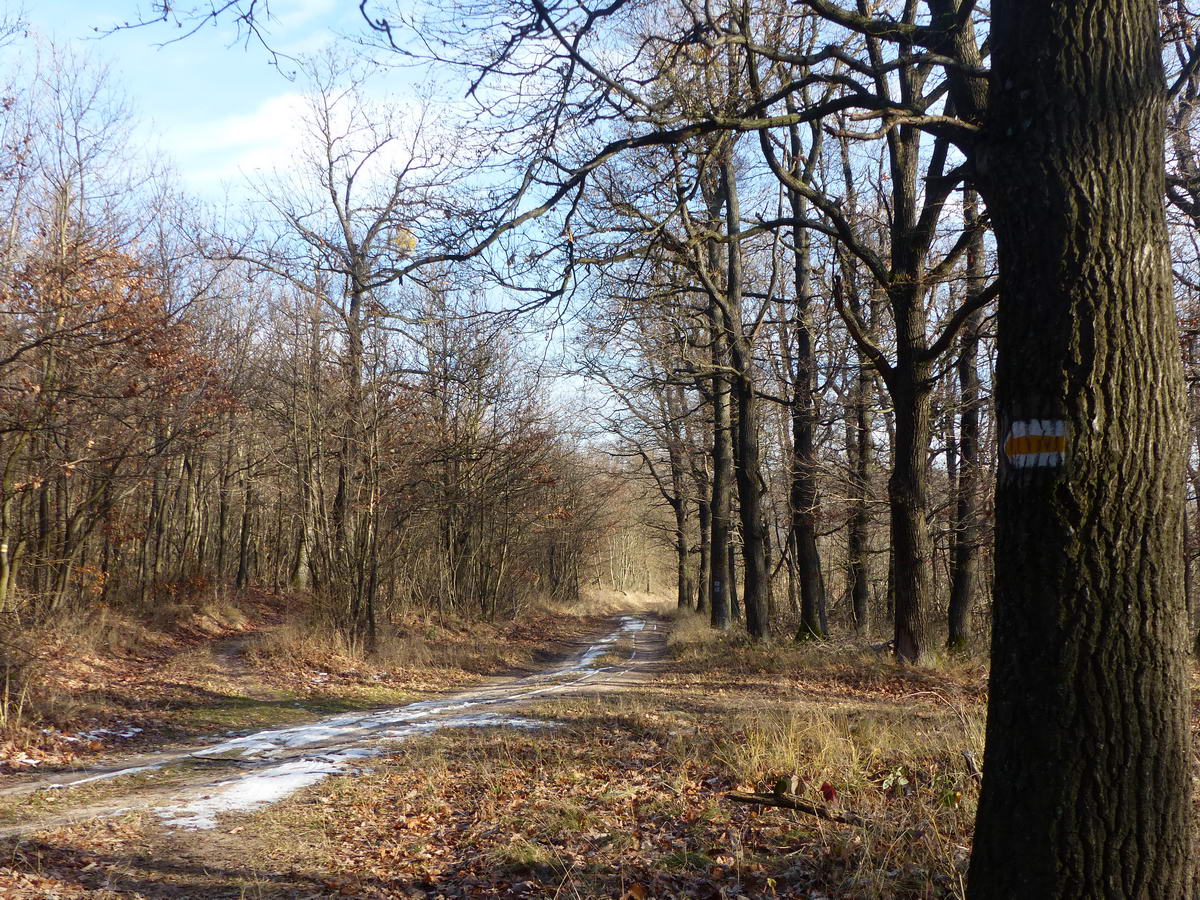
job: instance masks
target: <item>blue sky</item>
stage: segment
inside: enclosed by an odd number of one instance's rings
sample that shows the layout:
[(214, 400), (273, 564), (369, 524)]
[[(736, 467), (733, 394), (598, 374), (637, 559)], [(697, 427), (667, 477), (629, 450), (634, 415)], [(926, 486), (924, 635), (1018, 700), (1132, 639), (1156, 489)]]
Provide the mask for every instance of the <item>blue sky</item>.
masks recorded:
[[(269, 54), (258, 42), (239, 42), (232, 21), (206, 27), (184, 40), (164, 44), (179, 33), (173, 27), (159, 25), (98, 36), (118, 23), (136, 19), (140, 0), (26, 0), (26, 17), (34, 33), (60, 42), (73, 42), (112, 67), (113, 85), (124, 91), (147, 139), (157, 134), (157, 143), (171, 156), (187, 187), (207, 199), (218, 199), (227, 183), (236, 196), (245, 180), (240, 173), (286, 165), (294, 135), (292, 127), (300, 97), (297, 85), (285, 78), (286, 60), (276, 69)], [(268, 24), (273, 48), (287, 55), (315, 51), (342, 35), (362, 36), (366, 30), (355, 3), (348, 0), (271, 0), (272, 19)], [(413, 75), (402, 72), (388, 75), (394, 86), (412, 85)]]

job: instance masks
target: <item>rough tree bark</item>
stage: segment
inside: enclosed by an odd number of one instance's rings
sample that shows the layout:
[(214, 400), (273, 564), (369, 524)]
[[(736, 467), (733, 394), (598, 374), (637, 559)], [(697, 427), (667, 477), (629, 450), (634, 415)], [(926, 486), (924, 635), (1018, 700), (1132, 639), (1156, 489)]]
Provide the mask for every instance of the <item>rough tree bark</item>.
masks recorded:
[[(896, 330), (896, 363), (886, 378), (894, 407), (895, 439), (893, 465), (888, 484), (891, 544), (893, 556), (891, 589), (894, 597), (894, 653), (899, 660), (923, 664), (934, 646), (931, 611), (932, 591), (932, 544), (927, 517), (932, 369), (927, 329), (925, 268), (931, 223), (918, 203), (917, 176), (921, 145), (912, 130), (902, 126), (889, 136), (889, 159), (894, 207), (889, 239), (892, 255), (892, 272), (886, 291)], [(946, 147), (938, 145), (933, 155), (939, 162), (929, 166), (930, 173), (944, 170)], [(929, 209), (930, 199), (925, 197), (925, 210)]]
[[(930, 440), (929, 365), (914, 359), (897, 368), (890, 392), (895, 406), (895, 444), (893, 468), (889, 480), (890, 532), (893, 555), (892, 586), (894, 593), (894, 637), (896, 658), (913, 663), (924, 663), (932, 646), (932, 627), (928, 602), (931, 592), (932, 575), (931, 568), (932, 546), (926, 517), (928, 486), (928, 449)], [(898, 341), (903, 359), (904, 341)]]
[(767, 610), (768, 576), (765, 551), (766, 526), (762, 508), (758, 405), (754, 381), (754, 357), (752, 342), (745, 334), (741, 312), (743, 293), (742, 251), (740, 242), (741, 216), (732, 141), (724, 148), (720, 181), (724, 197), (725, 223), (729, 243), (726, 253), (726, 290), (723, 299), (722, 310), (733, 369), (733, 393), (736, 409), (736, 421), (733, 433), (735, 470), (742, 540), (744, 603), (747, 632), (758, 640), (768, 635), (770, 626)]
[[(827, 636), (824, 624), (826, 600), (819, 553), (816, 540), (818, 507), (817, 467), (814, 446), (814, 428), (816, 413), (813, 394), (816, 359), (809, 324), (812, 295), (810, 237), (808, 229), (797, 224), (792, 230), (794, 246), (795, 314), (795, 363), (791, 417), (793, 444), (792, 476), (790, 492), (792, 550), (799, 584), (801, 618), (797, 638), (822, 640)], [(793, 215), (799, 224), (807, 213), (805, 199), (793, 189), (790, 196)], [(798, 140), (793, 129), (793, 155), (798, 156)]]
[(687, 406), (682, 387), (677, 384), (666, 384), (662, 389), (660, 395), (662, 427), (666, 437), (669, 465), (669, 490), (665, 491), (667, 501), (673, 512), (675, 523), (675, 543), (677, 570), (677, 606), (680, 610), (693, 608), (693, 587), (690, 574), (689, 519), (688, 512), (689, 506), (686, 485), (688, 463), (686, 437), (681, 423), (686, 415)]
[(998, 0), (992, 5), (992, 88), (985, 136), (977, 151), (976, 166), (996, 231), (1003, 295), (999, 314), (997, 400), (1002, 452), (997, 488), (996, 595), (986, 759), (968, 893), (973, 900), (1025, 897), (1182, 898), (1195, 896), (1192, 880), (1186, 614), (1182, 591), (1183, 395), (1163, 205), (1164, 84), (1155, 0), (1023, 3)]
[[(730, 439), (730, 385), (723, 373), (719, 371), (712, 378), (713, 432), (713, 467), (709, 508), (709, 564), (710, 582), (709, 589), (710, 621), (713, 628), (724, 629), (729, 625), (728, 561), (730, 550), (730, 524), (733, 474), (732, 443)], [(722, 369), (726, 366), (727, 354), (725, 334), (715, 302), (711, 305), (712, 331), (712, 352), (714, 369)]]

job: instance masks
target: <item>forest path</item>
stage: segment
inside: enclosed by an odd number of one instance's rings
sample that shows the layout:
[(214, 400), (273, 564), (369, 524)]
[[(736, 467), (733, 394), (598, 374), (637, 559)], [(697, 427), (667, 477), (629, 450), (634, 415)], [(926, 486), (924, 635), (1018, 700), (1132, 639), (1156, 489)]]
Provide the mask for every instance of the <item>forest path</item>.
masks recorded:
[[(166, 828), (212, 829), (220, 813), (248, 811), (281, 799), (299, 789), (350, 769), (359, 761), (386, 754), (398, 740), (447, 728), (493, 726), (528, 728), (553, 727), (554, 722), (518, 716), (526, 704), (553, 696), (578, 696), (618, 690), (647, 681), (659, 671), (665, 652), (668, 624), (656, 614), (640, 613), (609, 617), (607, 634), (577, 640), (564, 657), (536, 672), (520, 676), (492, 678), (479, 687), (389, 709), (333, 715), (305, 725), (261, 730), (182, 750), (171, 750), (112, 761), (105, 766), (58, 774), (10, 788), (3, 794), (35, 794), (52, 799), (43, 813), (32, 803), (16, 824), (0, 826), (0, 837), (9, 837), (87, 819), (140, 810), (155, 812)], [(102, 799), (85, 795), (101, 785)]]
[(247, 650), (253, 643), (262, 641), (266, 635), (279, 629), (281, 625), (274, 625), (252, 632), (233, 636), (220, 641), (208, 650), (214, 669), (227, 681), (240, 688), (245, 695), (252, 697), (262, 696), (270, 692), (263, 692), (257, 681), (255, 669), (247, 662)]

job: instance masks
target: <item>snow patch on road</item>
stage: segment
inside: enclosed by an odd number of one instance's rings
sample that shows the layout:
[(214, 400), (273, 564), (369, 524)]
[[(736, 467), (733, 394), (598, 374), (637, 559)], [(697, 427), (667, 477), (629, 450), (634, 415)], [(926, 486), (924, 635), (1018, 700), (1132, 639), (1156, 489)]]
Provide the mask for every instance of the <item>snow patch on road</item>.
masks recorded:
[(624, 616), (619, 621), (619, 628), (589, 647), (576, 663), (558, 669), (557, 674), (564, 674), (572, 672), (590, 672), (589, 676), (605, 669), (595, 669), (592, 664), (600, 657), (609, 652), (622, 636), (643, 630), (646, 622), (638, 617)]
[[(270, 729), (234, 736), (188, 754), (166, 756), (146, 764), (92, 774), (54, 787), (67, 787), (160, 768), (188, 758), (215, 763), (226, 761), (245, 769), (240, 773), (212, 781), (155, 809), (165, 825), (183, 828), (205, 829), (214, 828), (221, 813), (248, 811), (278, 801), (329, 776), (350, 770), (355, 762), (384, 755), (388, 744), (444, 728), (495, 727), (541, 728), (554, 723), (484, 711), (477, 708), (522, 702), (542, 694), (563, 692), (602, 673), (620, 674), (626, 669), (616, 666), (595, 667), (596, 660), (610, 652), (623, 636), (633, 636), (632, 660), (637, 656), (638, 634), (648, 626), (644, 618), (623, 615), (614, 631), (592, 644), (578, 657), (550, 670), (508, 682), (465, 692), (453, 697), (423, 701), (373, 712), (340, 714), (307, 725)], [(117, 734), (129, 738), (136, 728)]]
[(112, 738), (129, 739), (134, 737), (143, 732), (142, 728), (130, 726), (126, 726), (118, 730), (114, 729), (98, 728), (93, 730), (81, 732), (63, 732), (53, 728), (43, 728), (42, 733), (71, 743), (101, 741)]
[[(192, 829), (211, 829), (216, 827), (218, 814), (250, 811), (278, 801), (329, 776), (343, 772), (354, 762), (379, 756), (386, 752), (386, 747), (353, 746), (314, 756), (300, 758), (269, 766), (215, 785), (212, 793), (192, 801), (158, 810), (164, 825)], [(374, 738), (384, 741), (395, 741), (445, 728), (501, 726), (527, 728), (544, 728), (548, 722), (518, 717), (502, 717), (497, 714), (481, 714), (473, 716), (442, 719), (376, 733)]]

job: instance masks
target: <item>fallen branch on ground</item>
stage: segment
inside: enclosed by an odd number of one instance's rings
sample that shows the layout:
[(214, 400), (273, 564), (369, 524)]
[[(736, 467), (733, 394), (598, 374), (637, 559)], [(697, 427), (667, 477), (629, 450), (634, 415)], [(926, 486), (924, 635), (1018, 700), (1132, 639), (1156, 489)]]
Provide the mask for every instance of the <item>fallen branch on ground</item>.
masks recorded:
[(764, 806), (769, 806), (796, 810), (832, 822), (858, 827), (867, 827), (869, 822), (852, 813), (841, 814), (807, 803), (792, 795), (780, 794), (749, 793), (733, 791), (725, 793), (726, 798), (734, 802)]
[(983, 775), (972, 751), (966, 749), (962, 754), (967, 766), (968, 772), (972, 779), (978, 784), (982, 784)]

